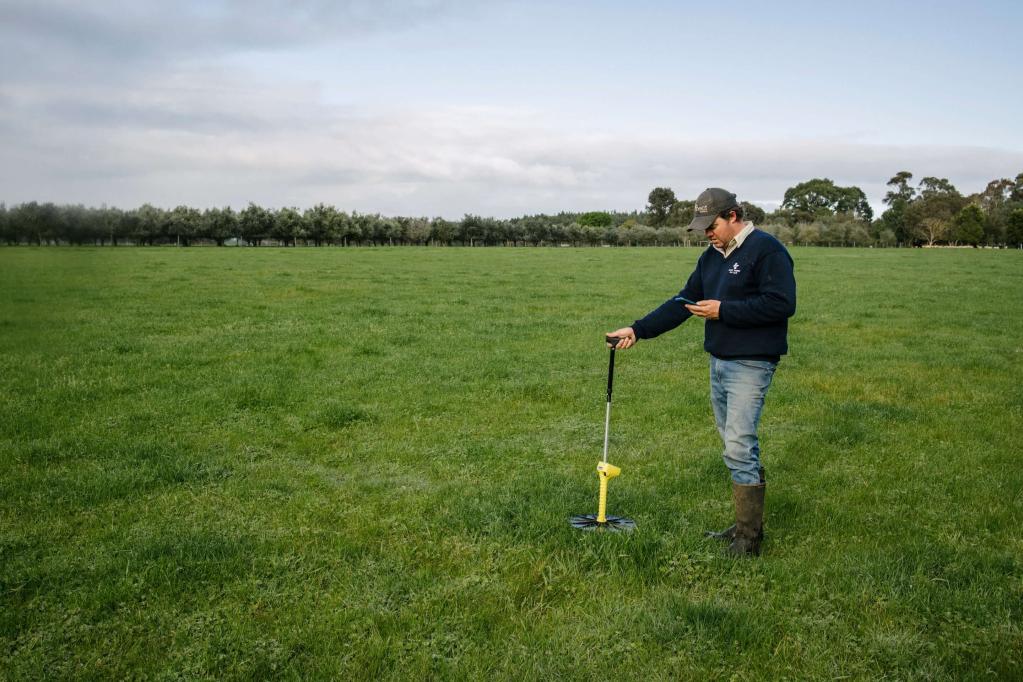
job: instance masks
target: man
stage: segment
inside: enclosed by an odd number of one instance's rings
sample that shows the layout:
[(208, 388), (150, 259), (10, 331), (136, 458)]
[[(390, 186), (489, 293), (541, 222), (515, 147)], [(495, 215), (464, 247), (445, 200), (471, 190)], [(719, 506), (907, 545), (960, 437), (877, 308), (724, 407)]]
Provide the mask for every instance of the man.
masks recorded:
[(710, 390), (715, 422), (724, 445), (723, 459), (731, 474), (736, 523), (726, 530), (706, 534), (730, 542), (729, 552), (737, 555), (760, 554), (766, 482), (761, 464), (757, 428), (764, 400), (781, 356), (787, 353), (787, 320), (795, 313), (796, 291), (792, 260), (784, 246), (772, 236), (743, 221), (743, 211), (734, 194), (719, 188), (709, 188), (698, 196), (689, 232), (704, 232), (710, 243), (681, 292), (641, 319), (607, 335), (619, 338), (616, 349), (628, 349), (640, 339), (651, 339), (674, 328), (693, 315), (705, 319), (704, 349), (710, 354)]

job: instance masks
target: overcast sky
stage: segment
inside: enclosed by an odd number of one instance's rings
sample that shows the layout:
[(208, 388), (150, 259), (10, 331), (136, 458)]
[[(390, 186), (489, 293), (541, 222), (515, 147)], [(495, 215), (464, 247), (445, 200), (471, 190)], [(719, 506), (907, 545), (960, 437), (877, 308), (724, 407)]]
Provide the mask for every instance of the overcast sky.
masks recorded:
[(553, 1), (376, 0), (147, 2), (0, 1), (0, 200), (12, 204), (33, 200), (133, 207), (145, 204), (307, 206), (323, 201), (345, 210), (457, 218), (469, 213), (506, 217), (540, 212), (642, 209), (651, 188), (668, 185), (681, 198), (692, 198), (707, 186), (723, 186), (766, 208), (776, 208), (786, 188), (815, 176), (860, 186), (878, 210), (886, 181), (898, 171), (949, 178), (963, 193), (979, 192), (989, 180), (1023, 173), (1022, 2), (759, 2)]

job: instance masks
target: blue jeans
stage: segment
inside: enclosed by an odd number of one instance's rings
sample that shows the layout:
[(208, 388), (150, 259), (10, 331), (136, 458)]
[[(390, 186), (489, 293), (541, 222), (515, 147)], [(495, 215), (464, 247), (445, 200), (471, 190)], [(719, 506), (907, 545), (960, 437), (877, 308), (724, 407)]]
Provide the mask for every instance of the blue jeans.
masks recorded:
[(766, 394), (771, 384), (777, 363), (758, 360), (725, 360), (710, 356), (710, 391), (716, 426), (724, 444), (723, 459), (730, 472), (733, 482), (741, 484), (755, 484), (759, 482), (760, 452), (757, 429)]

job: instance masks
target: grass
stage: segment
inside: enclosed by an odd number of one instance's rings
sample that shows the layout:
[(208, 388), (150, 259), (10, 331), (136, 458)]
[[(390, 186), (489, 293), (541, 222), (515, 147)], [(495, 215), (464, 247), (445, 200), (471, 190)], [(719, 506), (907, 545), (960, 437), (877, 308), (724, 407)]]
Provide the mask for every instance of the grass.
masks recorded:
[(1019, 252), (794, 249), (800, 304), (764, 415), (762, 441), (769, 482), (764, 556), (756, 560), (729, 560), (700, 531), (730, 523), (728, 484), (707, 398), (707, 362), (697, 321), (618, 356), (610, 459), (624, 470), (611, 484), (609, 511), (635, 518), (639, 531), (627, 536), (579, 533), (566, 524), (569, 514), (595, 512), (607, 361), (602, 334), (649, 311), (681, 286), (699, 252), (685, 249), (14, 249), (0, 251), (0, 678), (673, 679), (1010, 679), (1023, 666), (1023, 484), (1018, 445), (1023, 439), (1023, 266)]

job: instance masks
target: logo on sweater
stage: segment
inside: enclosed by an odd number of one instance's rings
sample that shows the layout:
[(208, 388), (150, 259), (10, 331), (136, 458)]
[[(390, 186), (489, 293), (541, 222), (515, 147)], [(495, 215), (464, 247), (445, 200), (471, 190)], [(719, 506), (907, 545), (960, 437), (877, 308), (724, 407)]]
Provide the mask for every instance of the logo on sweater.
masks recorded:
[(734, 262), (731, 267), (727, 272), (731, 275), (736, 275), (740, 274), (740, 268), (738, 262)]

